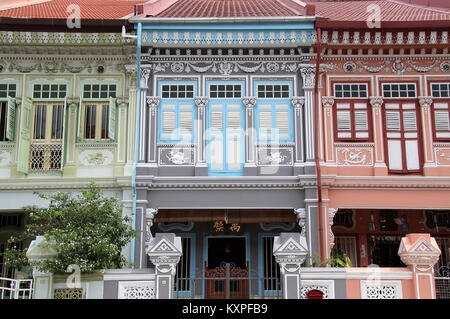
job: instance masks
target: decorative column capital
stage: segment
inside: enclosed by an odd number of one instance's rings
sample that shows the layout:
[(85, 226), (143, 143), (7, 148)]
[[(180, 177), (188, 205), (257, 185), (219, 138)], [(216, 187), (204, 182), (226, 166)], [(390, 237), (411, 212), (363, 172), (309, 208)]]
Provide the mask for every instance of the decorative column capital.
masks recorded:
[(299, 109), (303, 108), (303, 107), (305, 103), (305, 98), (303, 97), (294, 97), (290, 99), (293, 106), (295, 109)]
[(129, 97), (127, 96), (120, 96), (122, 97), (117, 97), (116, 102), (116, 103), (119, 107), (124, 108), (128, 106), (129, 104)]
[(322, 99), (322, 104), (324, 108), (332, 108), (332, 105), (333, 107), (335, 101), (333, 97), (325, 96), (323, 96)]
[(302, 77), (303, 81), (303, 88), (306, 89), (312, 89), (314, 88), (315, 76), (315, 70), (314, 66), (310, 65), (312, 66), (305, 66), (300, 68), (300, 73)]
[(208, 103), (208, 97), (195, 97), (194, 99), (195, 103), (198, 108), (206, 108), (206, 107)]
[(427, 108), (427, 109), (431, 107), (431, 105), (433, 102), (432, 98), (430, 97), (419, 97), (419, 105), (423, 108)]
[(381, 108), (381, 107), (383, 103), (383, 98), (379, 96), (373, 96), (371, 97), (370, 98), (370, 103), (373, 108), (377, 108), (377, 109)]
[(246, 108), (254, 108), (254, 107), (256, 104), (256, 97), (243, 97), (243, 103)]
[(150, 108), (157, 108), (160, 102), (161, 98), (159, 97), (158, 97), (151, 96), (147, 97), (147, 106)]
[(80, 102), (80, 98), (78, 97), (68, 97), (66, 98), (67, 104), (68, 106), (72, 108), (76, 107), (78, 106)]

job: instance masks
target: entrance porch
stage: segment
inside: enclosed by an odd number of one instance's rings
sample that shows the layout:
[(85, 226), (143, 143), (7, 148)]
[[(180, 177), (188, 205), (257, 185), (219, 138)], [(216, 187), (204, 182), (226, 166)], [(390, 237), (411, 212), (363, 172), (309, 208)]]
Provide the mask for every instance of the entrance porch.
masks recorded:
[(189, 210), (175, 209), (161, 209), (155, 217), (152, 232), (159, 233), (174, 233), (181, 238), (182, 252), (175, 275), (173, 298), (232, 299), (265, 298), (281, 298), (280, 270), (273, 255), (273, 247), (274, 237), (283, 232), (301, 232), (297, 217), (293, 210), (281, 209), (208, 209)]

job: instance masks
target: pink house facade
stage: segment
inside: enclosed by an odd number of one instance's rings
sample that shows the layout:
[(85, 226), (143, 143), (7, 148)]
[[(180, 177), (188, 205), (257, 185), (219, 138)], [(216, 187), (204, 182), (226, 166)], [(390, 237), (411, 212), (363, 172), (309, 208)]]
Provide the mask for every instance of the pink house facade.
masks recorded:
[[(354, 5), (340, 15), (336, 11), (336, 3), (315, 2), (318, 19), (316, 23), (317, 39), (313, 46), (317, 65), (327, 65), (332, 67), (315, 69), (319, 74), (316, 91), (317, 114), (316, 143), (316, 158), (320, 165), (318, 181), (320, 213), (318, 231), (321, 244), (319, 250), (321, 256), (327, 257), (344, 253), (349, 256), (354, 266), (404, 267), (407, 262), (398, 251), (406, 244), (401, 241), (405, 235), (413, 233), (431, 234), (434, 246), (441, 254), (434, 267), (434, 276), (444, 276), (450, 261), (450, 75), (448, 31), (449, 23), (448, 9), (434, 9), (416, 5), (405, 5), (388, 1), (377, 3), (382, 20), (371, 20), (370, 10), (361, 16), (360, 6), (373, 4), (366, 1), (354, 1)], [(413, 280), (424, 284), (424, 275)], [(391, 12), (398, 12), (395, 16), (390, 16)], [(433, 293), (427, 293), (433, 299)]]

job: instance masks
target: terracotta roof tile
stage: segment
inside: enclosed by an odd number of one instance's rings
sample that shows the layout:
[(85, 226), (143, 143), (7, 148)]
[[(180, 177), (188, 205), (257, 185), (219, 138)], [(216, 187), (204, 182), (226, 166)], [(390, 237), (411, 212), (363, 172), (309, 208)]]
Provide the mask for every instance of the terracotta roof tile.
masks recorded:
[(165, 10), (155, 16), (155, 17), (174, 18), (185, 18), (208, 17), (256, 17), (279, 16), (297, 16), (298, 13), (286, 7), (276, 0), (180, 0)]
[(67, 10), (69, 6), (74, 4), (80, 6), (81, 19), (119, 19), (134, 13), (134, 5), (146, 2), (146, 0), (54, 0), (52, 1), (33, 5), (29, 5), (17, 8), (0, 11), (0, 17), (25, 18), (44, 18), (65, 19), (69, 17), (73, 11)]
[(367, 10), (369, 5), (378, 5), (381, 10), (381, 22), (402, 21), (425, 21), (450, 20), (450, 14), (434, 8), (429, 8), (387, 0), (352, 1), (326, 2), (303, 0), (309, 4), (314, 4), (316, 8), (316, 15), (327, 18), (334, 21), (365, 21), (370, 17), (371, 12)]

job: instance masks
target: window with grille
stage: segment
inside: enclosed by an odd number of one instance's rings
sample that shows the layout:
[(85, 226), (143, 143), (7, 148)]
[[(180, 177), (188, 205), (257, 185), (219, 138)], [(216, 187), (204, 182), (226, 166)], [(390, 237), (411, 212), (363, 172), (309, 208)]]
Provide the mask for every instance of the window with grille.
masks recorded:
[(66, 97), (67, 89), (67, 85), (65, 84), (35, 84), (33, 87), (33, 98), (38, 99), (62, 99)]
[(337, 140), (348, 141), (367, 141), (372, 139), (370, 127), (371, 119), (371, 114), (367, 100), (347, 100), (345, 101), (336, 101), (335, 112), (335, 132)]
[(0, 97), (1, 99), (9, 97), (15, 97), (17, 88), (16, 84), (7, 84), (3, 83), (5, 84), (0, 84)]
[(290, 86), (287, 84), (266, 84), (262, 85), (257, 85), (257, 97), (260, 98), (289, 98), (290, 96)]
[(337, 83), (335, 84), (334, 85), (334, 93), (336, 98), (368, 98), (368, 85), (365, 83)]
[(111, 97), (115, 98), (116, 96), (116, 92), (117, 88), (115, 84), (85, 84), (83, 88), (83, 98), (86, 99), (107, 99)]
[(431, 93), (432, 97), (439, 98), (449, 98), (450, 96), (450, 83), (431, 83)]
[(382, 86), (383, 97), (386, 98), (414, 98), (417, 96), (416, 89), (416, 84), (414, 83), (383, 83)]
[(192, 142), (194, 136), (193, 132), (194, 128), (195, 113), (194, 100), (193, 98), (196, 94), (196, 89), (195, 84), (183, 83), (184, 84), (170, 83), (160, 83), (160, 93), (162, 97), (160, 104), (158, 115), (158, 141), (163, 142)]
[(194, 96), (194, 85), (186, 84), (165, 84), (161, 86), (161, 94), (162, 98), (193, 98)]
[(242, 96), (242, 85), (240, 84), (210, 84), (209, 89), (209, 97), (212, 98), (241, 98)]

